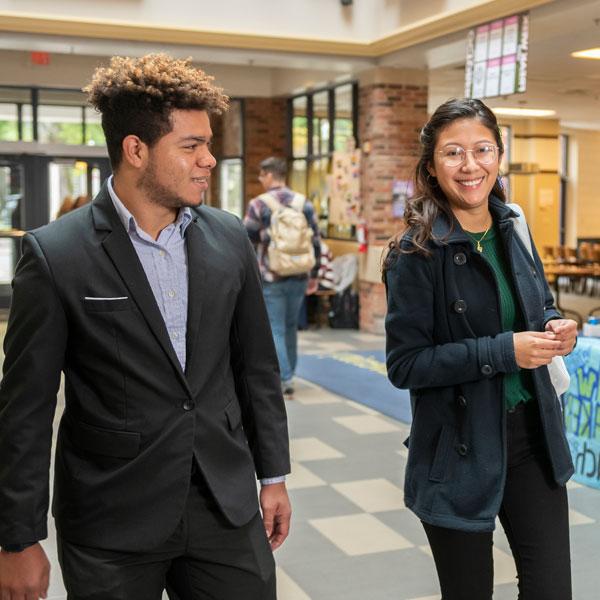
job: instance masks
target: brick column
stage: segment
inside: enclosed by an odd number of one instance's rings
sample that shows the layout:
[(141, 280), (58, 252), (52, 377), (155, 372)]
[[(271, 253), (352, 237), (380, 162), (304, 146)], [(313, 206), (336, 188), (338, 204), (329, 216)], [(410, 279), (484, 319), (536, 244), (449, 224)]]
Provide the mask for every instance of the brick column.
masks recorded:
[(402, 226), (402, 220), (392, 217), (392, 184), (395, 179), (406, 180), (412, 179), (419, 152), (418, 136), (420, 130), (427, 120), (427, 78), (425, 72), (393, 69), (376, 69), (361, 76), (359, 96), (359, 136), (363, 149), (361, 191), (363, 206), (363, 215), (368, 228), (368, 253), (362, 262), (359, 280), (360, 306), (360, 330), (383, 334), (386, 308), (385, 290), (381, 280), (379, 267), (382, 254), (390, 238), (397, 234)]
[(245, 202), (264, 192), (257, 178), (261, 161), (271, 155), (286, 159), (286, 98), (264, 98), (245, 98), (244, 131), (244, 140), (245, 162), (244, 168), (245, 188)]

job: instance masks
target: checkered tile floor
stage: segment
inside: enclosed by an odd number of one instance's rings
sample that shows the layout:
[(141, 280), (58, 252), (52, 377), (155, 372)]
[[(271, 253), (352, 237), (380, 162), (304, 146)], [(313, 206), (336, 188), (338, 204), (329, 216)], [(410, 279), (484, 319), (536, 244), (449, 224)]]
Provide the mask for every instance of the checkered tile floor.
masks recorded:
[[(299, 381), (294, 399), (287, 402), (293, 465), (288, 481), (294, 511), (291, 535), (278, 553), (278, 600), (439, 600), (435, 570), (425, 535), (417, 518), (403, 506), (403, 473), (407, 455), (403, 443), (409, 426), (381, 415), (373, 410), (335, 395), (309, 382)], [(600, 491), (570, 483), (572, 560), (575, 600), (597, 600), (600, 587), (600, 571), (597, 558), (600, 554)], [(383, 338), (362, 333), (324, 330), (301, 333), (300, 352), (325, 352), (382, 349)], [(499, 527), (495, 540), (495, 600), (513, 600), (517, 597), (514, 566), (507, 541)], [(53, 576), (49, 598), (63, 600), (66, 596), (59, 576), (53, 532), (45, 545), (53, 564)]]

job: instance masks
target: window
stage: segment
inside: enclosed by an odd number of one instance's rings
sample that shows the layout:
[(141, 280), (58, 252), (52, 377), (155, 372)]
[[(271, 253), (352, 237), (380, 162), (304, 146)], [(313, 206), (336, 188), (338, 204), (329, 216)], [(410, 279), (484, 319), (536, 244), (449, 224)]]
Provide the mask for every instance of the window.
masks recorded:
[[(331, 161), (333, 152), (351, 150), (357, 142), (356, 103), (357, 83), (346, 83), (291, 98), (289, 105), (289, 133), (291, 141), (291, 151), (288, 182), (291, 188), (306, 195), (314, 205), (322, 233), (338, 235), (339, 231), (329, 231), (330, 227), (328, 222), (329, 210), (328, 182), (331, 175)], [(344, 237), (354, 236), (353, 228), (349, 228)]]
[(76, 145), (106, 145), (101, 125), (100, 115), (88, 106), (85, 94), (79, 90), (40, 88), (8, 87), (0, 87), (0, 141), (38, 141), (42, 143), (54, 143)]
[(242, 218), (244, 209), (244, 188), (243, 116), (244, 108), (242, 100), (235, 99), (230, 102), (230, 107), (224, 114), (219, 123), (215, 123), (215, 144), (218, 145), (213, 152), (218, 157), (218, 196), (221, 208)]

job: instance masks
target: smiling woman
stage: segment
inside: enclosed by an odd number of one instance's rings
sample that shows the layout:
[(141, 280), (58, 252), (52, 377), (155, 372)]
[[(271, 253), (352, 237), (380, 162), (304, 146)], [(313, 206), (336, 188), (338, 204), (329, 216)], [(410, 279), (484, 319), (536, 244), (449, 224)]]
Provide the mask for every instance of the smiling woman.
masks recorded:
[(557, 313), (535, 247), (531, 256), (513, 230), (517, 214), (507, 205), (497, 177), (504, 144), (494, 115), (479, 99), (450, 100), (438, 108), (421, 132), (422, 153), (416, 171), (416, 196), (406, 204), (406, 233), (391, 243), (384, 270), (388, 301), (386, 324), (388, 377), (396, 387), (410, 390), (413, 415), (405, 480), (404, 501), (422, 522), (432, 550), (444, 599), (491, 598), (493, 586), (492, 533), (497, 516), (507, 534), (518, 572), (520, 598), (571, 599), (567, 497), (565, 483), (574, 471), (563, 428), (561, 409), (546, 369), (553, 357), (571, 352), (576, 338), (576, 324)]

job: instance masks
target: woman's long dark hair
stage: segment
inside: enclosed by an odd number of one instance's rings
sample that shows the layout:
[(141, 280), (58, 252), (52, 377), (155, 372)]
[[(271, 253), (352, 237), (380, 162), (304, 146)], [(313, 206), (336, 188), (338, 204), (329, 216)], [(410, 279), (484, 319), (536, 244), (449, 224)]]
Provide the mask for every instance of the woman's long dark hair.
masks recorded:
[[(476, 99), (450, 99), (438, 107), (420, 133), (421, 155), (415, 170), (415, 196), (407, 201), (404, 216), (404, 222), (411, 232), (412, 247), (405, 249), (400, 248), (402, 233), (389, 243), (389, 250), (383, 264), (384, 273), (393, 263), (399, 252), (411, 253), (416, 252), (429, 257), (428, 242), (433, 238), (432, 229), (436, 217), (441, 213), (445, 214), (451, 224), (454, 220), (449, 204), (435, 177), (430, 174), (427, 167), (433, 164), (435, 147), (441, 131), (458, 119), (476, 119), (493, 133), (500, 157), (504, 150), (501, 133), (494, 113), (482, 102)], [(496, 181), (491, 193), (505, 202), (505, 195), (498, 181)]]

